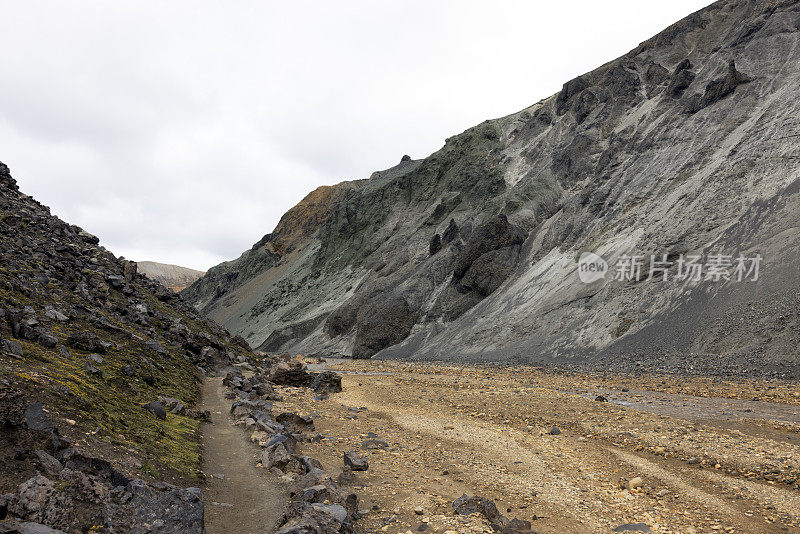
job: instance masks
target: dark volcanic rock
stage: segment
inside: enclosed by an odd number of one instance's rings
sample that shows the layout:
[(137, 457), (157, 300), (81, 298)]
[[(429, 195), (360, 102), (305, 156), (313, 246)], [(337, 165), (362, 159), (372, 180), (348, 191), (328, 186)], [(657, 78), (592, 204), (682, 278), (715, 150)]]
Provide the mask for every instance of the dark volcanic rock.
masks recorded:
[(704, 95), (690, 111), (695, 112), (713, 104), (733, 93), (739, 85), (752, 81), (751, 77), (737, 71), (734, 60), (731, 60), (728, 65), (727, 71), (725, 76), (711, 82), (706, 86)]
[(516, 245), (521, 245), (524, 240), (524, 235), (515, 227), (509, 223), (506, 215), (498, 215), (475, 229), (470, 236), (458, 257), (453, 271), (456, 278), (461, 279), (477, 259), (485, 253), (505, 247)]
[(15, 340), (4, 339), (2, 342), (2, 349), (3, 353), (10, 355), (17, 358), (22, 358), (24, 354), (23, 348), (19, 341)]
[(278, 385), (283, 385), (299, 387), (300, 386), (306, 386), (310, 384), (313, 378), (302, 364), (298, 362), (279, 362), (270, 369), (270, 381)]
[(683, 93), (691, 84), (695, 77), (695, 73), (691, 71), (692, 65), (689, 59), (683, 59), (676, 68), (673, 73), (669, 84), (666, 90), (667, 95), (674, 98), (680, 97)]
[(582, 77), (580, 76), (564, 84), (556, 99), (556, 112), (558, 115), (562, 115), (568, 111), (572, 99), (589, 86), (588, 82)]
[(465, 494), (453, 501), (453, 508), (456, 513), (462, 515), (470, 515), (476, 513), (483, 515), (490, 523), (497, 521), (501, 516), (494, 502), (486, 498), (478, 496), (469, 497)]
[(434, 255), (442, 249), (442, 242), (441, 237), (437, 232), (431, 239), (429, 245), (429, 254)]
[(341, 378), (338, 374), (332, 371), (323, 371), (323, 372), (315, 374), (310, 384), (311, 389), (323, 393), (338, 393), (342, 391)]
[(32, 403), (27, 406), (24, 413), (24, 419), (28, 429), (35, 431), (49, 432), (54, 430), (54, 426), (49, 417), (45, 414), (41, 403)]
[(146, 404), (142, 407), (151, 413), (159, 419), (166, 420), (166, 411), (164, 407), (160, 402), (156, 401), (151, 402)]
[(98, 336), (89, 332), (82, 331), (69, 335), (66, 341), (66, 345), (77, 350), (102, 354), (106, 354), (108, 344), (103, 342)]
[(343, 458), (345, 466), (348, 467), (353, 471), (368, 471), (369, 464), (367, 460), (359, 455), (355, 452), (351, 451), (351, 452), (344, 453)]

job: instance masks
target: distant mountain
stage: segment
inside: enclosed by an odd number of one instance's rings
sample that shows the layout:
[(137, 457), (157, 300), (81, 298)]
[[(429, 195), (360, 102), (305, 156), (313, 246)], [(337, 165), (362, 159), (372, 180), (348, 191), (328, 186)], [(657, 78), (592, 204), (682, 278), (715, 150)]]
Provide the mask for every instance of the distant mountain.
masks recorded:
[(205, 274), (205, 272), (184, 267), (174, 265), (148, 261), (138, 262), (140, 272), (157, 281), (176, 292), (180, 291)]
[[(454, 360), (579, 363), (599, 369), (633, 370), (675, 368), (687, 371), (800, 375), (800, 166), (800, 2), (790, 1), (723, 0), (685, 18), (627, 54), (565, 84), (558, 93), (512, 115), (482, 123), (446, 140), (444, 147), (421, 161), (404, 157), (399, 165), (365, 180), (342, 183), (292, 209), (276, 229), (238, 259), (215, 267), (182, 293), (187, 300), (262, 350), (328, 355)], [(609, 264), (606, 274), (587, 284), (577, 270), (583, 252), (595, 252)], [(737, 281), (734, 263), (741, 254), (749, 271), (760, 254), (760, 278)], [(686, 262), (696, 257), (706, 270), (685, 280)], [(632, 272), (616, 272), (626, 261), (642, 274), (638, 281)], [(650, 268), (666, 266), (667, 280), (650, 275)]]

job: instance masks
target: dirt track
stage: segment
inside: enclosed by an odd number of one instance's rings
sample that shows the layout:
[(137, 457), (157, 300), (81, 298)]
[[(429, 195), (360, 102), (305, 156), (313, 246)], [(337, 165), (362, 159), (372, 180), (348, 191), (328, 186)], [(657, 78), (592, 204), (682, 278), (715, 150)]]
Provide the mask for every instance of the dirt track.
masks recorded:
[[(479, 494), (495, 500), (505, 515), (533, 521), (536, 532), (608, 532), (625, 523), (645, 523), (654, 532), (800, 532), (800, 433), (790, 417), (800, 411), (797, 389), (791, 385), (743, 385), (638, 379), (626, 387), (626, 379), (617, 377), (602, 382), (590, 377), (555, 375), (529, 369), (501, 370), (370, 361), (337, 363), (331, 367), (350, 373), (343, 376), (344, 392), (323, 400), (314, 400), (309, 392), (292, 388), (285, 389), (286, 402), (275, 407), (313, 414), (322, 440), (305, 447), (328, 468), (340, 468), (342, 452), (357, 449), (370, 459), (369, 471), (358, 474), (357, 491), (362, 497), (361, 509), (367, 513), (358, 525), (367, 532), (416, 532), (424, 522), (427, 532), (489, 532), (488, 523), (477, 517), (460, 518), (453, 515), (451, 502), (462, 494)], [(732, 398), (752, 389), (777, 405), (761, 401), (706, 398), (725, 394), (728, 387)], [(388, 443), (388, 450), (360, 450), (370, 431)], [(620, 403), (633, 396), (638, 408), (593, 400), (598, 392)], [(643, 487), (631, 490), (620, 487), (635, 476), (643, 478)], [(695, 402), (685, 392), (708, 394)], [(717, 417), (714, 410), (735, 414), (725, 418)], [(697, 414), (714, 416), (714, 420), (698, 420)], [(550, 434), (555, 425), (561, 433)]]
[(233, 426), (229, 416), (230, 402), (225, 399), (221, 378), (207, 378), (203, 388), (203, 408), (212, 413), (212, 423), (203, 425), (203, 470), (206, 476), (206, 481), (203, 487), (203, 499), (205, 503), (205, 525), (207, 534), (227, 534), (233, 532), (244, 534), (251, 534), (271, 532), (282, 512), (287, 500), (283, 490), (266, 471), (255, 467), (259, 451), (248, 439), (247, 435), (238, 427)]

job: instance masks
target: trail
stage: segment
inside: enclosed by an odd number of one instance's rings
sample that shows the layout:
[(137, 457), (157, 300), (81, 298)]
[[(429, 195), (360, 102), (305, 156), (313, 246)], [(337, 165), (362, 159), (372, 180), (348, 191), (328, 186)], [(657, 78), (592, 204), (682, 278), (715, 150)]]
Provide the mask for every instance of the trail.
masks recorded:
[(221, 378), (207, 378), (204, 384), (202, 409), (209, 410), (212, 415), (212, 423), (203, 425), (203, 471), (207, 477), (203, 489), (203, 499), (205, 503), (205, 524), (207, 534), (225, 534), (233, 532), (248, 534), (272, 532), (288, 500), (283, 491), (267, 472), (256, 467), (258, 448), (248, 440), (246, 432), (232, 425), (229, 413), (230, 403), (226, 398)]

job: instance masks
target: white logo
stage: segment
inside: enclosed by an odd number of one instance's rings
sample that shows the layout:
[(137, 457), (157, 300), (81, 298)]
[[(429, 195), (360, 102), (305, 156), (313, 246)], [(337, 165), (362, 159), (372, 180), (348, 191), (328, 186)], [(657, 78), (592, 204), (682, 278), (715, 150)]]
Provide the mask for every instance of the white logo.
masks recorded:
[(583, 252), (579, 258), (578, 267), (578, 273), (580, 280), (584, 283), (589, 284), (604, 278), (609, 268), (608, 263), (600, 256), (591, 252)]

